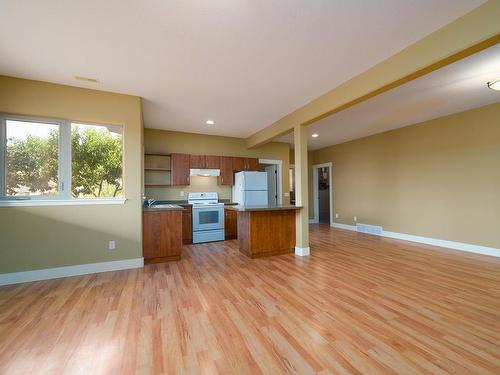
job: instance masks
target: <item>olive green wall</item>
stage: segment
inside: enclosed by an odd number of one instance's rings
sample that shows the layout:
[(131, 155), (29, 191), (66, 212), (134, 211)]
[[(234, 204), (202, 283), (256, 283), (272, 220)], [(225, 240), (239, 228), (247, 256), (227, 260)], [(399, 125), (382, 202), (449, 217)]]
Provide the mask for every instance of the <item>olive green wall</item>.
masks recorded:
[[(99, 123), (119, 124), (124, 126), (124, 194), (127, 199), (126, 204), (120, 205), (61, 206), (41, 207), (0, 207), (0, 273), (6, 273), (64, 266), (136, 258), (142, 257), (142, 242), (141, 183), (142, 127), (141, 100), (137, 97), (35, 81), (0, 76), (0, 112), (25, 115), (60, 118)], [(107, 250), (108, 240), (115, 240), (117, 249), (111, 251)]]
[(357, 216), (358, 222), (383, 226), (383, 230), (500, 248), (500, 102), (472, 110), (318, 150), (312, 152), (312, 164), (333, 162), (333, 192), (334, 212), (340, 215), (336, 222), (354, 225), (353, 216)]
[[(285, 143), (272, 142), (258, 148), (252, 149), (247, 149), (245, 139), (239, 138), (206, 135), (181, 132), (167, 131), (155, 129), (144, 129), (144, 145), (146, 152), (177, 153), (204, 155), (212, 155), (250, 157), (265, 159), (283, 160), (283, 174), (282, 179), (283, 193), (289, 193), (288, 171), (289, 167), (289, 145)], [(217, 178), (194, 177), (190, 186), (159, 188), (146, 188), (146, 195), (153, 198), (166, 200), (175, 199), (187, 199), (187, 192), (217, 191), (222, 199), (231, 199), (231, 187), (217, 186)], [(283, 203), (289, 203), (289, 196), (283, 196)], [(185, 191), (185, 197), (180, 196), (181, 191)]]

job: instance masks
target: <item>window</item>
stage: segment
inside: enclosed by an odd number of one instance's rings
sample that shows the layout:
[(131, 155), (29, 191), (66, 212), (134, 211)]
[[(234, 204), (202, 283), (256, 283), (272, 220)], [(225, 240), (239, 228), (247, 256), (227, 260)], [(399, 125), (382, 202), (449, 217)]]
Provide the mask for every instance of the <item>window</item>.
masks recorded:
[(123, 198), (123, 131), (121, 126), (71, 122), (66, 120), (55, 120), (5, 115), (0, 115), (0, 199), (5, 200), (77, 200), (105, 198)]
[(71, 164), (72, 168), (71, 181), (71, 191), (74, 198), (84, 198), (123, 197), (122, 174), (122, 140), (121, 127), (117, 126), (108, 126), (90, 125), (78, 123), (71, 123), (71, 153), (72, 157)]
[(6, 138), (5, 157), (5, 196), (15, 197), (26, 196), (54, 196), (59, 194), (59, 173), (58, 169), (59, 161), (59, 128), (57, 124), (11, 120), (6, 120), (5, 127)]

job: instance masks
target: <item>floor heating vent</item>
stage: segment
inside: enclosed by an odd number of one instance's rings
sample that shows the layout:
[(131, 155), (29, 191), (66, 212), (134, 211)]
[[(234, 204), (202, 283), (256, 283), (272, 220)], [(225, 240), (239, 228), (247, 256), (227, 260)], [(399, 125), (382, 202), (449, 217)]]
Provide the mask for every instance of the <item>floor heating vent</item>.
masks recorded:
[(356, 223), (356, 231), (358, 232), (376, 235), (381, 235), (383, 230), (384, 229), (380, 226), (365, 224)]

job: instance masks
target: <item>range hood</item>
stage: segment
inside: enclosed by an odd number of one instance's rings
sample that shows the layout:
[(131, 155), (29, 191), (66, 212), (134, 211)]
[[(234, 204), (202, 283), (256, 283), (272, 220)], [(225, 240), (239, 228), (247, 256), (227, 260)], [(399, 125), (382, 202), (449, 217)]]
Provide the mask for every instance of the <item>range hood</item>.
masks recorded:
[(214, 176), (220, 176), (220, 169), (190, 169), (190, 176), (201, 176), (205, 177)]

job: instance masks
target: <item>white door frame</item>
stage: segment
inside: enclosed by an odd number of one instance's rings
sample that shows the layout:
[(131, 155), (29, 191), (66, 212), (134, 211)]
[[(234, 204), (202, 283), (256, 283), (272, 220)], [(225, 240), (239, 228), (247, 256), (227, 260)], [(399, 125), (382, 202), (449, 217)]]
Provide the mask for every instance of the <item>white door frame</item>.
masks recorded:
[(259, 164), (265, 164), (276, 165), (277, 167), (277, 185), (278, 204), (282, 204), (283, 202), (282, 183), (283, 185), (282, 176), (282, 170), (283, 160), (263, 159), (259, 159)]
[(314, 218), (310, 221), (313, 223), (319, 223), (319, 200), (318, 169), (320, 168), (329, 167), (329, 194), (330, 216), (330, 226), (334, 225), (333, 224), (333, 196), (332, 173), (332, 161), (327, 163), (317, 164), (312, 166), (313, 170), (313, 196)]

